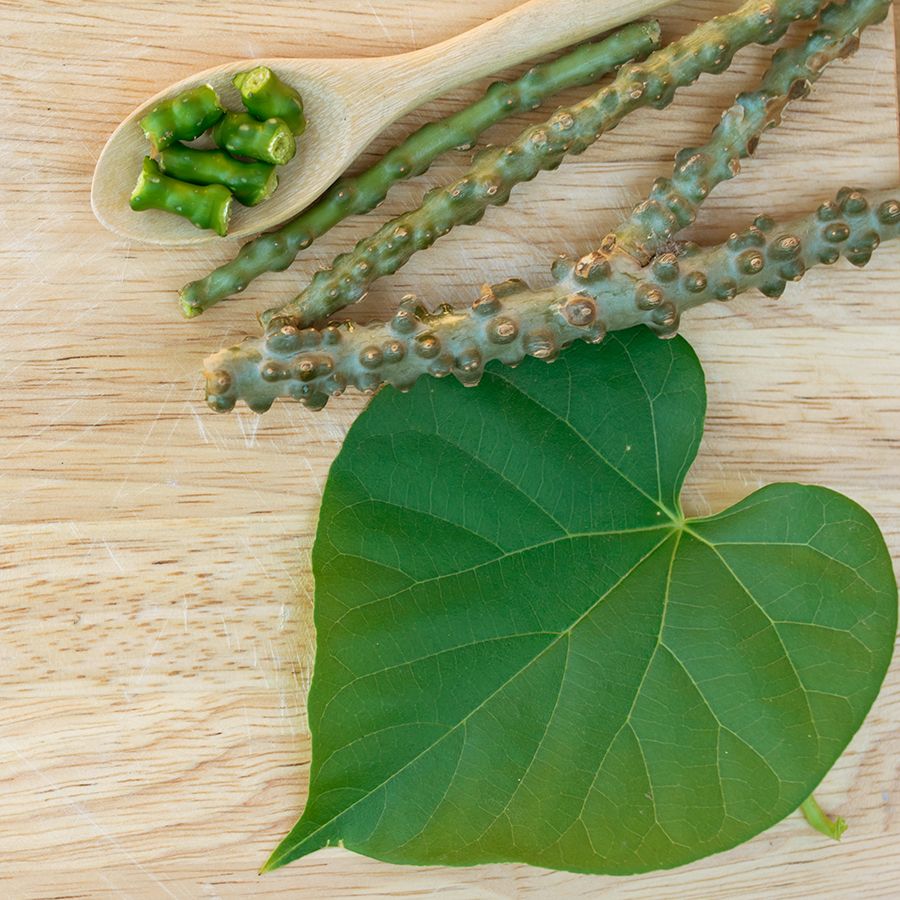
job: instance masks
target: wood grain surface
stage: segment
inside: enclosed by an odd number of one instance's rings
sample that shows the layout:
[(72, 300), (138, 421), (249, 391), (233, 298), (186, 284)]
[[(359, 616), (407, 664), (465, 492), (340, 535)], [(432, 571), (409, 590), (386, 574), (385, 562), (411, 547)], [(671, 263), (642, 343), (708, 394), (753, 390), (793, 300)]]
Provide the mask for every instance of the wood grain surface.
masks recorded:
[[(187, 323), (178, 316), (176, 289), (234, 252), (229, 242), (174, 251), (128, 243), (101, 229), (87, 200), (93, 164), (109, 132), (140, 100), (193, 71), (244, 57), (375, 55), (424, 47), (513, 7), (513, 0), (321, 0), (80, 2), (0, 0), (0, 378), (0, 459), (0, 896), (5, 898), (204, 897), (717, 897), (895, 897), (900, 873), (900, 663), (895, 665), (869, 719), (817, 793), (825, 808), (845, 814), (851, 826), (841, 844), (827, 843), (795, 815), (740, 848), (678, 870), (624, 879), (579, 876), (514, 865), (464, 869), (395, 867), (331, 849), (260, 879), (255, 871), (303, 807), (310, 759), (305, 703), (314, 650), (309, 553), (327, 469), (364, 399), (345, 396), (317, 415), (283, 403), (261, 418), (244, 409), (217, 417), (201, 401), (199, 367), (205, 353), (254, 330), (254, 314), (295, 292), (312, 272), (371, 228), (462, 170), (471, 155), (460, 151), (393, 194), (377, 214), (340, 225), (288, 271), (260, 279), (246, 295)], [(812, 273), (777, 302), (754, 295), (691, 315), (685, 329), (707, 367), (710, 399), (707, 433), (686, 493), (688, 512), (710, 512), (773, 480), (815, 481), (845, 492), (873, 512), (900, 560), (900, 247), (884, 247), (863, 273), (845, 265)], [(702, 140), (734, 94), (762, 74), (769, 50), (742, 51), (733, 70), (682, 92), (671, 110), (638, 112), (589, 152), (519, 189), (510, 205), (450, 235), (370, 293), (358, 317), (380, 317), (409, 289), (436, 303), (472, 296), (481, 282), (516, 275), (541, 284), (553, 253), (588, 249), (670, 163), (675, 149)], [(694, 234), (719, 239), (760, 212), (800, 212), (847, 183), (876, 187), (898, 183), (894, 33), (888, 23), (866, 33), (860, 54), (828, 72), (810, 98), (795, 106), (738, 179), (717, 190)], [(421, 123), (477, 95), (484, 81), (408, 116), (377, 141), (360, 164)], [(737, 2), (691, 0), (661, 13), (669, 37)], [(492, 129), (494, 144), (516, 133), (526, 118)]]

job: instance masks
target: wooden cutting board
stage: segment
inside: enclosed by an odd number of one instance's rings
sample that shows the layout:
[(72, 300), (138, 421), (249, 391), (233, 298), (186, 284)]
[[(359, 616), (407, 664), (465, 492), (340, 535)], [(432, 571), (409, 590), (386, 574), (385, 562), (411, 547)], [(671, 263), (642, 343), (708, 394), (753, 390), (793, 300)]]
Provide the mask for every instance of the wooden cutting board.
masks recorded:
[[(254, 329), (254, 314), (296, 291), (315, 268), (464, 167), (471, 154), (458, 152), (409, 185), (398, 187), (377, 214), (339, 226), (287, 272), (260, 279), (247, 294), (189, 323), (180, 319), (174, 300), (178, 287), (234, 252), (229, 242), (176, 252), (124, 243), (96, 225), (87, 200), (91, 171), (107, 134), (142, 98), (199, 68), (257, 55), (375, 55), (428, 45), (513, 6), (512, 0), (319, 2), (52, 2), (0, 4), (0, 224), (0, 357), (4, 384), (0, 434), (0, 894), (4, 897), (347, 897), (351, 896), (566, 897), (888, 897), (898, 884), (900, 665), (896, 665), (868, 721), (817, 793), (825, 808), (844, 813), (851, 826), (841, 845), (826, 842), (794, 816), (740, 848), (673, 872), (616, 880), (500, 865), (466, 869), (392, 867), (334, 848), (260, 880), (254, 872), (303, 807), (310, 758), (304, 702), (314, 651), (309, 553), (327, 469), (364, 400), (348, 395), (317, 415), (284, 403), (261, 419), (245, 410), (217, 417), (201, 401), (199, 369), (203, 354)], [(900, 246), (883, 248), (863, 274), (845, 265), (813, 273), (776, 303), (754, 295), (692, 315), (685, 329), (705, 364), (711, 386), (707, 434), (687, 491), (688, 512), (712, 512), (771, 480), (820, 482), (850, 495), (873, 512), (900, 558), (900, 299)], [(588, 249), (669, 164), (676, 149), (703, 139), (735, 92), (754, 83), (769, 53), (756, 47), (741, 53), (734, 71), (685, 91), (667, 113), (639, 112), (587, 154), (519, 189), (511, 205), (453, 233), (374, 290), (357, 315), (379, 318), (409, 289), (435, 303), (471, 298), (481, 283), (515, 275), (540, 284), (553, 253)], [(796, 105), (738, 179), (716, 191), (695, 234), (718, 239), (763, 210), (777, 215), (808, 209), (843, 185), (886, 186), (899, 181), (893, 31), (887, 24), (866, 33), (860, 54), (829, 72), (810, 99)], [(737, 3), (692, 0), (662, 13), (669, 37)], [(378, 153), (413, 127), (475, 96), (483, 84), (432, 104), (395, 127), (372, 149)], [(526, 119), (493, 129), (494, 144), (513, 135)]]

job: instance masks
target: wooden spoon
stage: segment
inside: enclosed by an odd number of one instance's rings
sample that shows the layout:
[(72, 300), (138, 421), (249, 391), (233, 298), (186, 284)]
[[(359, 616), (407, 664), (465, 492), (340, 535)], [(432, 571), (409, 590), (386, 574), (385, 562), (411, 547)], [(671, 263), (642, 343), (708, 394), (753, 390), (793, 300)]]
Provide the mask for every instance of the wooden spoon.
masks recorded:
[(627, 23), (674, 0), (532, 0), (461, 35), (424, 49), (386, 57), (349, 59), (305, 59), (271, 58), (234, 62), (208, 69), (168, 87), (141, 105), (115, 130), (100, 155), (93, 175), (91, 203), (99, 222), (123, 237), (168, 246), (198, 244), (217, 239), (212, 231), (200, 231), (181, 218), (156, 210), (137, 213), (129, 208), (129, 198), (149, 148), (138, 121), (152, 106), (189, 88), (208, 82), (218, 91), (226, 108), (242, 110), (240, 96), (230, 82), (235, 73), (265, 64), (302, 94), (308, 127), (298, 139), (297, 156), (279, 171), (279, 187), (271, 198), (253, 209), (235, 205), (229, 236), (242, 237), (271, 228), (307, 207), (335, 180), (382, 129), (425, 102), (470, 81)]

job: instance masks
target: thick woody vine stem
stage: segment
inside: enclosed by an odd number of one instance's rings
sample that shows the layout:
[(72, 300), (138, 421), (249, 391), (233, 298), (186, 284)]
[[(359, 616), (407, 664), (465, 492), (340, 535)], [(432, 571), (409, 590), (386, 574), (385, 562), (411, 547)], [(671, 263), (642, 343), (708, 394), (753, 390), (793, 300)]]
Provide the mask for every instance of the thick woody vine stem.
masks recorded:
[(579, 154), (636, 109), (648, 105), (661, 110), (670, 104), (678, 88), (694, 83), (702, 73), (720, 73), (728, 68), (737, 50), (752, 43), (772, 43), (783, 35), (792, 21), (814, 17), (823, 4), (820, 0), (748, 0), (736, 12), (709, 20), (684, 37), (653, 53), (643, 62), (624, 65), (613, 82), (577, 104), (558, 110), (548, 121), (530, 127), (508, 146), (485, 149), (475, 160), (471, 169), (454, 183), (427, 193), (421, 206), (386, 223), (371, 236), (360, 241), (353, 250), (336, 258), (331, 268), (318, 272), (304, 291), (283, 307), (263, 313), (263, 323), (288, 319), (299, 326), (326, 318), (342, 307), (360, 299), (375, 280), (398, 271), (417, 251), (427, 248), (457, 225), (478, 222), (488, 207), (505, 203), (516, 185), (534, 178), (540, 171), (556, 168), (568, 153)]
[(864, 266), (879, 243), (900, 237), (900, 188), (871, 195), (847, 188), (811, 215), (780, 226), (768, 217), (758, 217), (753, 224), (721, 245), (704, 250), (690, 243), (654, 258), (648, 267), (621, 264), (609, 271), (592, 270), (582, 277), (572, 272), (552, 288), (533, 291), (517, 280), (483, 288), (481, 296), (465, 309), (445, 307), (430, 313), (413, 298), (406, 299), (390, 323), (362, 327), (330, 325), (322, 329), (299, 329), (287, 323), (268, 336), (216, 353), (206, 361), (208, 402), (213, 409), (228, 410), (241, 398), (255, 411), (265, 411), (277, 397), (291, 397), (316, 410), (349, 386), (371, 393), (384, 383), (408, 390), (421, 375), (455, 375), (463, 384), (474, 385), (480, 380), (485, 364), (494, 360), (513, 366), (528, 355), (549, 361), (574, 340), (600, 342), (607, 332), (645, 323), (662, 336), (674, 335), (683, 311), (713, 300), (729, 299), (753, 288), (775, 297), (813, 265), (834, 263), (842, 256), (855, 265)]

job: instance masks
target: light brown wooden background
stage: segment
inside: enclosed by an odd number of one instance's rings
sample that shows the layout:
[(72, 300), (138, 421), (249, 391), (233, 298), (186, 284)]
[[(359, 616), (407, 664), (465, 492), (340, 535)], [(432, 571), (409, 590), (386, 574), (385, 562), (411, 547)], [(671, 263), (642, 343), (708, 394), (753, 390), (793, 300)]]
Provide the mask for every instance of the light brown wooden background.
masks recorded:
[[(244, 410), (217, 417), (203, 405), (198, 370), (204, 353), (253, 329), (254, 313), (285, 297), (337, 251), (465, 166), (468, 154), (458, 153), (412, 184), (397, 189), (379, 214), (338, 227), (290, 271), (262, 279), (243, 297), (186, 324), (173, 301), (178, 286), (231, 254), (229, 243), (178, 252), (130, 245), (104, 232), (92, 218), (87, 194), (94, 160), (113, 125), (145, 96), (199, 68), (252, 55), (374, 55), (425, 46), (513, 6), (512, 0), (373, 0), (178, 2), (0, 2), (0, 458), (0, 897), (181, 897), (515, 896), (710, 897), (889, 896), (898, 883), (900, 666), (896, 664), (869, 720), (818, 793), (825, 807), (845, 813), (851, 825), (842, 845), (827, 843), (794, 816), (741, 848), (677, 871), (621, 880), (545, 872), (522, 866), (410, 869), (381, 864), (334, 849), (261, 879), (254, 871), (301, 810), (310, 754), (304, 703), (313, 657), (309, 552), (327, 468), (364, 400), (347, 396), (315, 415), (286, 403), (260, 419)], [(686, 327), (707, 368), (711, 394), (707, 434), (686, 495), (689, 511), (709, 512), (774, 479), (819, 482), (845, 492), (872, 510), (900, 559), (900, 247), (887, 247), (863, 274), (845, 265), (812, 274), (777, 303), (754, 295), (695, 314)], [(703, 139), (732, 95), (762, 73), (767, 51), (743, 51), (733, 72), (686, 90), (668, 113), (640, 112), (587, 154), (519, 189), (512, 205), (452, 234), (372, 292), (358, 316), (377, 317), (410, 288), (436, 303), (471, 296), (481, 282), (518, 274), (539, 284), (552, 253), (587, 249), (669, 164), (676, 148)], [(846, 183), (880, 187), (899, 181), (893, 31), (888, 24), (866, 34), (860, 55), (829, 72), (811, 99), (798, 105), (736, 181), (718, 190), (695, 234), (716, 239), (763, 210), (779, 214), (806, 208)], [(737, 2), (692, 0), (663, 13), (668, 36)], [(434, 104), (395, 127), (374, 149), (478, 92), (473, 88)], [(521, 120), (493, 130), (494, 143), (516, 132)]]

